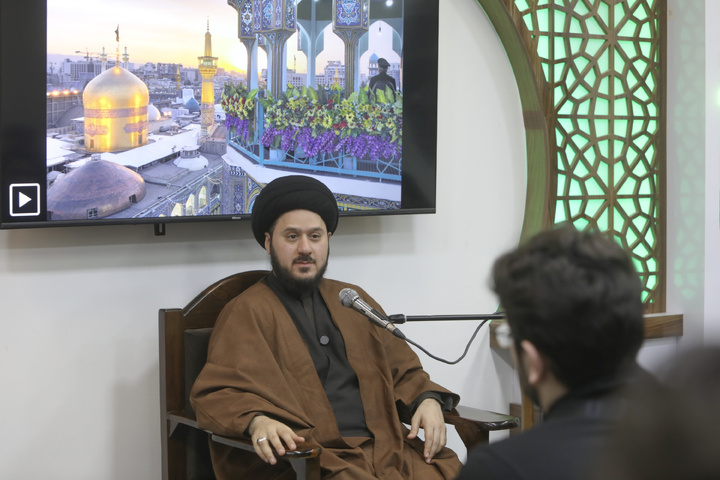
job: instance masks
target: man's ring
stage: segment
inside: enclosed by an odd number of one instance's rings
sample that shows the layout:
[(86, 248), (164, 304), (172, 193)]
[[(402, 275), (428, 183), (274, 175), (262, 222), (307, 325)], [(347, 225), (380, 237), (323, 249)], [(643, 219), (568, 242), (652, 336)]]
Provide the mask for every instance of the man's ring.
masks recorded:
[(267, 440), (267, 438), (266, 437), (262, 437), (258, 439), (257, 439), (256, 443), (259, 445), (262, 442)]

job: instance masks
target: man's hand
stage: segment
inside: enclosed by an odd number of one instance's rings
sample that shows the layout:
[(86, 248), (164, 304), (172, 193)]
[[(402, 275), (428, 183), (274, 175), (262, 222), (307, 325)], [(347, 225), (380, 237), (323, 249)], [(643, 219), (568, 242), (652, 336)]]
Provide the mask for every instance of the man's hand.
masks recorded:
[(297, 449), (297, 443), (303, 443), (305, 439), (295, 434), (291, 428), (280, 422), (263, 415), (258, 415), (253, 418), (249, 424), (248, 431), (251, 437), (254, 449), (263, 461), (272, 465), (276, 464), (277, 460), (273, 454), (272, 447), (281, 456), (285, 454), (286, 448), (290, 451)]
[(446, 433), (446, 427), (442, 411), (441, 406), (435, 399), (428, 398), (421, 402), (411, 420), (411, 430), (407, 437), (408, 439), (412, 439), (416, 437), (421, 426), (424, 430), (425, 444), (424, 453), (425, 462), (430, 463), (434, 455), (440, 451), (445, 445), (447, 440)]

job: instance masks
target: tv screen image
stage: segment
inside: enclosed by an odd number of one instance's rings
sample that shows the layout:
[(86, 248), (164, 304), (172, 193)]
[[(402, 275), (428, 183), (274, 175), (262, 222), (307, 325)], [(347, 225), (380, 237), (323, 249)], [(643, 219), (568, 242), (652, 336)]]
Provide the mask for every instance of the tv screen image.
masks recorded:
[[(2, 228), (139, 223), (161, 224), (185, 221), (248, 219), (256, 195), (271, 179), (290, 174), (307, 174), (322, 180), (336, 195), (342, 216), (435, 212), (437, 56), (437, 0), (404, 1), (400, 0), (243, 0), (126, 2), (121, 10), (110, 0), (68, 2), (31, 0), (2, 2), (0, 135), (0, 176), (3, 191)], [(33, 37), (22, 54), (13, 45), (13, 39)]]

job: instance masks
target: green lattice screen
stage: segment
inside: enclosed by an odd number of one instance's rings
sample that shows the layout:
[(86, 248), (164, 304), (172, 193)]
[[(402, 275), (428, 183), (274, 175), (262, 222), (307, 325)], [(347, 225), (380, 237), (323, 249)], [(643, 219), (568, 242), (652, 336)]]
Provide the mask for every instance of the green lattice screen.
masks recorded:
[(582, 229), (594, 227), (611, 233), (631, 253), (644, 285), (643, 298), (650, 312), (665, 308), (658, 304), (658, 292), (664, 285), (664, 229), (658, 221), (663, 209), (664, 193), (659, 185), (664, 156), (658, 145), (663, 141), (661, 111), (660, 44), (658, 2), (651, 0), (541, 0), (535, 1), (515, 0), (515, 6), (521, 14), (536, 50), (553, 104), (547, 112), (554, 122), (550, 132), (554, 135), (557, 186), (551, 207), (551, 218), (555, 223), (570, 221)]

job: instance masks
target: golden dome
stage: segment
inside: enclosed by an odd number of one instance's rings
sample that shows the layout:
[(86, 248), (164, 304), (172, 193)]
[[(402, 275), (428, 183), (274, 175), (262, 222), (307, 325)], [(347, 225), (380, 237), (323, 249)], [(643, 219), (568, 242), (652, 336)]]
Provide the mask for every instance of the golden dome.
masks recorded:
[(85, 146), (88, 152), (113, 152), (126, 150), (147, 144), (148, 130), (148, 114), (149, 94), (146, 85), (136, 76), (124, 68), (117, 66), (102, 73), (89, 82), (83, 93)]
[(118, 65), (102, 73), (89, 82), (83, 91), (83, 101), (85, 108), (129, 108), (146, 107), (149, 102), (149, 92), (144, 82), (127, 70)]

